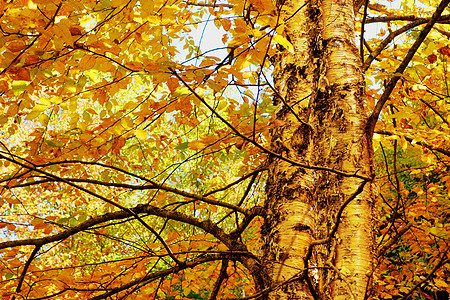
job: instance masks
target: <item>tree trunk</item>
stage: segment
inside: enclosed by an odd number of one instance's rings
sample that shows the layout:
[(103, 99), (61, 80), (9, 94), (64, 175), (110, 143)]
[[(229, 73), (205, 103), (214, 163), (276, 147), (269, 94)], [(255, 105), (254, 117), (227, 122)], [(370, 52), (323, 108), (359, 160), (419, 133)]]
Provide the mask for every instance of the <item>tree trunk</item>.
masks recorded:
[(294, 45), (294, 53), (283, 50), (279, 56), (274, 75), (274, 81), (277, 92), (275, 97), (280, 106), (276, 114), (278, 125), (272, 132), (271, 146), (273, 151), (296, 164), (277, 158), (270, 158), (269, 178), (267, 183), (266, 218), (263, 230), (265, 241), (264, 265), (268, 271), (266, 285), (276, 289), (269, 294), (269, 299), (364, 299), (370, 288), (370, 277), (372, 273), (373, 236), (372, 215), (373, 196), (370, 183), (372, 176), (372, 146), (366, 132), (366, 125), (369, 113), (364, 106), (364, 88), (359, 53), (355, 44), (355, 15), (352, 2), (327, 0), (319, 1), (286, 0), (280, 3), (282, 19), (286, 21), (285, 30), (286, 38)]

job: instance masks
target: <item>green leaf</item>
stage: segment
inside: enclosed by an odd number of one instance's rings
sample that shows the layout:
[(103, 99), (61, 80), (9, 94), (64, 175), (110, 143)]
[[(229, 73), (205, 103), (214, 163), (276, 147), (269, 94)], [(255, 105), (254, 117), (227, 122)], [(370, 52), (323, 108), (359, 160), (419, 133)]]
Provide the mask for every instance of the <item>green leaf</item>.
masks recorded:
[(63, 217), (64, 218), (60, 218), (57, 222), (59, 224), (64, 224), (68, 222), (69, 220), (69, 218)]
[(63, 143), (59, 142), (60, 141), (55, 141), (45, 140), (45, 143), (50, 146), (52, 147), (56, 147), (59, 148), (63, 146)]
[(183, 143), (182, 143), (175, 147), (175, 149), (179, 150), (183, 150), (188, 148), (188, 146), (189, 142), (185, 142)]
[(81, 222), (85, 222), (88, 218), (89, 217), (85, 214), (80, 214), (78, 217), (78, 222), (83, 223)]

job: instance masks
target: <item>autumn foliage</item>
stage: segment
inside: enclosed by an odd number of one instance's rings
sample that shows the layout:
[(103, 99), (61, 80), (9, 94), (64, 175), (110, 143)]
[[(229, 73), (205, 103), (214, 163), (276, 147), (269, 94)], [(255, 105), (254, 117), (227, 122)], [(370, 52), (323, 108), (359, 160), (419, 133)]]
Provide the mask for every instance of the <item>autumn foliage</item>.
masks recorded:
[[(265, 267), (260, 265), (267, 159), (270, 154), (270, 129), (280, 125), (272, 119), (277, 103), (271, 75), (280, 49), (294, 50), (284, 35), (284, 24), (279, 18), (280, 3), (269, 0), (188, 1), (84, 0), (21, 0), (0, 2), (0, 299), (210, 299), (245, 298), (260, 292), (254, 282)], [(449, 71), (450, 49), (448, 8), (440, 17), (403, 72), (378, 118), (373, 139), (375, 155), (377, 244), (372, 294), (375, 299), (433, 299), (450, 291), (450, 87)], [(440, 2), (432, 0), (417, 5), (409, 1), (400, 9), (388, 3), (369, 4), (365, 15), (363, 5), (357, 20), (365, 27), (363, 52), (366, 105), (372, 111), (407, 53)]]

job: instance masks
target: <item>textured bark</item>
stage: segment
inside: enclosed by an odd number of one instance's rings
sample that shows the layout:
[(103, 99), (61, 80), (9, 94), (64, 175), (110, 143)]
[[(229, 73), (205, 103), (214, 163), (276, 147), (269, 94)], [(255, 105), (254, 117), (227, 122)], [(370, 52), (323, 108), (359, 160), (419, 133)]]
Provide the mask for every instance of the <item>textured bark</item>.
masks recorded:
[[(315, 67), (311, 51), (314, 46), (317, 33), (314, 24), (318, 23), (318, 14), (312, 12), (313, 6), (312, 2), (302, 1), (286, 1), (278, 4), (281, 8), (282, 18), (287, 21), (285, 29), (286, 35), (295, 48), (294, 54), (283, 50), (278, 58), (278, 63), (274, 72), (274, 83), (278, 93), (274, 98), (280, 105), (276, 115), (281, 124), (272, 131), (272, 150), (290, 159), (301, 162), (308, 162), (311, 158), (311, 128), (302, 119), (308, 119), (308, 104), (315, 80)], [(311, 170), (293, 166), (287, 162), (276, 159), (270, 160), (269, 179), (266, 186), (267, 200), (265, 206), (267, 214), (263, 231), (265, 238), (265, 254), (263, 264), (268, 272), (268, 288), (284, 283), (293, 277), (305, 274), (305, 258), (310, 244), (313, 238), (312, 231), (315, 225), (312, 212), (314, 199), (314, 179)], [(311, 298), (306, 281), (294, 281), (268, 294), (270, 299), (290, 299)]]
[[(366, 132), (368, 113), (364, 105), (361, 62), (354, 40), (355, 31), (353, 3), (345, 0), (301, 1), (288, 0), (281, 3), (283, 19), (287, 20), (285, 31), (287, 38), (294, 46), (295, 52), (281, 51), (274, 74), (274, 81), (278, 94), (276, 98), (280, 105), (276, 115), (280, 125), (272, 131), (271, 150), (293, 160), (307, 165), (322, 166), (372, 179), (372, 146)], [(263, 230), (265, 241), (265, 256), (264, 265), (267, 269), (267, 286), (279, 287), (269, 294), (269, 299), (363, 299), (370, 288), (369, 278), (372, 272), (373, 239), (372, 234), (372, 198), (371, 185), (367, 183), (361, 193), (345, 207), (339, 220), (339, 225), (335, 231), (336, 216), (346, 201), (365, 182), (360, 178), (345, 176), (330, 172), (297, 167), (271, 157), (265, 209), (267, 216)], [(318, 244), (318, 240), (327, 241)]]

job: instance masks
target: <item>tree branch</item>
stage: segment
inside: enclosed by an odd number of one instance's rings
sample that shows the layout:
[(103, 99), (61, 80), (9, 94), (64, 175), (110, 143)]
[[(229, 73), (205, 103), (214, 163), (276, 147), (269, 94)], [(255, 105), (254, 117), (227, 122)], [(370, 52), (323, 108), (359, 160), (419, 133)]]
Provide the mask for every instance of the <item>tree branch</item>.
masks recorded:
[(427, 276), (421, 280), (404, 295), (400, 300), (403, 300), (408, 299), (411, 294), (418, 288), (423, 284), (429, 280), (439, 268), (449, 262), (450, 262), (450, 259), (447, 259), (447, 258), (449, 247), (447, 247), (447, 249), (443, 252), (441, 257), (438, 262), (433, 268)]
[(428, 107), (437, 115), (442, 119), (444, 123), (446, 123), (450, 128), (450, 124), (449, 123), (443, 115), (437, 110), (427, 102), (420, 97), (418, 97), (419, 102), (420, 101)]
[(207, 262), (225, 259), (234, 256), (231, 254), (215, 254), (199, 257), (191, 261), (185, 262), (184, 266), (177, 265), (171, 268), (146, 275), (140, 278), (131, 281), (118, 287), (112, 288), (107, 292), (100, 295), (89, 298), (89, 300), (95, 300), (106, 299), (120, 292), (128, 289), (138, 284), (147, 283), (159, 278), (164, 277), (170, 274), (173, 274), (186, 269), (190, 269), (200, 264)]
[(436, 27), (436, 31), (437, 31), (442, 34), (449, 38), (450, 38), (450, 32), (437, 28)]
[[(25, 278), (25, 276), (29, 268), (29, 267), (39, 251), (41, 247), (41, 245), (37, 245), (33, 250), (24, 266), (24, 268), (20, 276), (18, 284), (16, 288), (16, 293), (20, 293), (23, 282)], [(15, 294), (12, 298), (12, 300), (15, 300), (16, 298)]]
[(247, 227), (254, 218), (258, 216), (265, 216), (265, 211), (264, 207), (259, 206), (255, 206), (250, 210), (250, 214), (246, 215), (239, 226), (233, 231), (230, 234), (230, 236), (236, 238), (240, 236), (240, 235)]
[[(401, 75), (404, 71), (414, 55), (444, 10), (450, 2), (450, 0), (443, 0), (438, 7), (435, 12), (421, 32), (419, 36), (414, 43), (399, 66), (394, 73), (395, 75), (391, 78), (384, 91), (382, 95), (378, 101), (368, 121), (368, 126), (369, 134), (372, 134), (374, 130), (376, 122), (377, 121), (382, 109), (389, 98), (390, 95), (395, 87), (398, 80), (400, 79)], [(365, 67), (369, 67), (368, 66), (365, 62)]]
[(203, 197), (206, 197), (212, 194), (229, 189), (231, 187), (247, 179), (248, 178), (268, 169), (268, 168), (264, 166), (259, 168), (258, 168), (250, 172), (238, 179), (233, 182), (232, 182), (225, 186), (208, 192), (203, 195)]
[(401, 135), (400, 134), (384, 130), (377, 130), (373, 132), (382, 135), (388, 135), (390, 136), (395, 135), (399, 136), (404, 137), (406, 141), (411, 142), (409, 143), (415, 142), (415, 144), (422, 146), (430, 150), (435, 151), (448, 156), (450, 157), (450, 150), (444, 149), (445, 148), (435, 147), (430, 145), (424, 142), (420, 141), (414, 141), (414, 139), (410, 137)]
[(216, 281), (212, 292), (209, 299), (211, 300), (215, 300), (220, 290), (220, 287), (225, 279), (228, 278), (227, 269), (229, 261), (230, 260), (226, 259), (222, 261), (222, 263), (221, 268), (218, 279)]
[[(366, 21), (367, 24), (372, 23), (382, 22), (399, 21), (420, 21), (424, 23), (428, 22), (431, 18), (421, 18), (414, 15), (401, 16), (395, 15), (393, 16), (385, 16), (368, 18)], [(436, 22), (437, 23), (445, 23), (449, 21), (450, 21), (450, 15), (441, 15)]]
[(233, 249), (233, 241), (229, 235), (227, 234), (220, 228), (209, 220), (202, 221), (194, 217), (189, 216), (179, 212), (162, 209), (148, 204), (144, 205), (140, 204), (135, 207), (128, 210), (123, 210), (93, 217), (81, 223), (55, 235), (39, 238), (0, 242), (0, 249), (29, 245), (40, 246), (54, 242), (63, 240), (82, 231), (87, 230), (94, 226), (108, 221), (126, 219), (134, 216), (137, 214), (142, 214), (144, 213), (181, 222), (195, 226), (202, 229), (206, 232), (211, 234), (224, 243), (228, 248)]
[(387, 250), (397, 242), (399, 238), (405, 234), (413, 225), (411, 222), (404, 227), (387, 243), (378, 251), (377, 256), (379, 257), (383, 255)]
[(188, 88), (190, 92), (208, 108), (215, 116), (235, 133), (235, 135), (254, 145), (256, 147), (261, 150), (265, 153), (299, 167), (310, 169), (326, 171), (341, 175), (345, 177), (354, 177), (359, 178), (365, 180), (371, 180), (364, 176), (357, 174), (359, 170), (356, 170), (352, 173), (344, 171), (335, 170), (334, 168), (320, 167), (322, 166), (307, 165), (297, 162), (287, 158), (264, 147), (262, 145), (247, 137), (236, 129), (235, 127), (226, 120), (197, 93), (191, 86), (186, 83), (174, 69), (169, 68), (172, 74), (176, 76), (183, 84), (184, 86)]
[[(29, 45), (27, 45), (25, 49), (24, 49), (16, 56), (14, 58), (9, 64), (8, 66), (1, 71), (0, 70), (0, 75), (4, 74), (14, 63), (18, 61), (21, 56), (29, 49), (32, 47), (41, 35), (40, 33), (39, 35), (34, 38)], [(61, 8), (62, 4), (62, 2), (57, 5), (57, 8), (55, 12), (49, 21), (44, 28), (44, 30), (48, 29), (49, 26), (53, 23)]]
[(170, 187), (164, 184), (155, 183), (148, 185), (136, 185), (121, 183), (110, 182), (106, 182), (90, 179), (68, 178), (61, 178), (54, 175), (54, 178), (19, 184), (8, 186), (8, 188), (16, 188), (46, 183), (58, 181), (61, 182), (66, 182), (88, 183), (102, 186), (106, 186), (120, 188), (124, 188), (132, 190), (162, 190), (166, 191), (188, 198), (194, 199), (203, 202), (219, 206), (228, 208), (239, 212), (243, 214), (247, 214), (247, 211), (245, 209), (235, 205), (220, 201), (208, 198), (200, 195), (187, 192)]
[[(96, 162), (87, 162), (75, 160), (49, 163), (41, 165), (36, 165), (16, 155), (10, 154), (9, 155), (18, 159), (9, 158), (1, 154), (0, 155), (0, 159), (4, 159), (28, 169), (23, 174), (33, 171), (44, 174), (48, 179), (40, 181), (8, 186), (8, 188), (22, 187), (55, 181), (63, 182), (75, 187), (94, 196), (103, 200), (108, 203), (121, 209), (127, 209), (97, 194), (77, 185), (71, 184), (71, 183), (76, 182), (89, 183), (106, 186), (110, 186), (135, 190), (147, 190), (151, 189), (164, 190), (184, 197), (193, 199), (207, 203), (224, 207), (237, 211), (243, 214), (248, 214), (245, 209), (235, 205), (213, 199), (208, 198), (204, 196), (180, 190), (157, 182), (116, 167)], [(60, 164), (68, 164), (70, 163), (78, 163), (90, 165), (95, 165), (113, 169), (121, 172), (149, 183), (148, 185), (132, 185), (128, 184), (104, 182), (90, 179), (67, 178), (63, 178), (39, 169), (43, 167)], [(19, 160), (23, 160), (33, 166), (28, 166), (18, 161)], [(258, 172), (265, 169), (257, 169)], [(16, 180), (21, 176), (15, 176)], [(4, 180), (5, 181), (9, 181), (10, 179)]]
[(211, 8), (220, 7), (228, 8), (232, 8), (235, 6), (232, 4), (217, 4), (199, 3), (195, 3), (188, 1), (187, 0), (186, 5), (196, 6), (205, 7), (213, 7)]
[[(308, 252), (309, 254), (312, 250), (312, 247), (316, 245), (323, 244), (330, 242), (336, 233), (341, 220), (341, 217), (346, 206), (358, 196), (363, 190), (365, 185), (368, 181), (364, 180), (359, 186), (357, 190), (351, 195), (349, 197), (341, 206), (337, 214), (336, 215), (334, 225), (330, 233), (326, 238), (318, 240), (315, 240), (311, 242), (309, 251)], [(306, 256), (309, 257), (309, 255)]]
[(364, 61), (364, 44), (365, 40), (364, 37), (365, 27), (367, 15), (368, 6), (369, 0), (364, 0), (364, 6), (363, 18), (361, 22), (361, 26), (360, 43), (360, 56), (362, 61)]
[[(365, 61), (363, 65), (363, 72), (367, 71), (371, 64), (391, 41), (396, 37), (401, 34), (413, 28), (431, 21), (430, 20), (434, 17), (429, 18), (417, 18), (410, 23), (404, 26), (397, 30), (392, 32), (380, 43), (376, 49), (371, 52), (369, 56)], [(444, 21), (450, 20), (450, 15), (446, 15)], [(368, 18), (368, 21), (365, 23), (370, 23)], [(436, 20), (433, 24), (437, 22)], [(379, 17), (382, 18), (384, 17)]]

